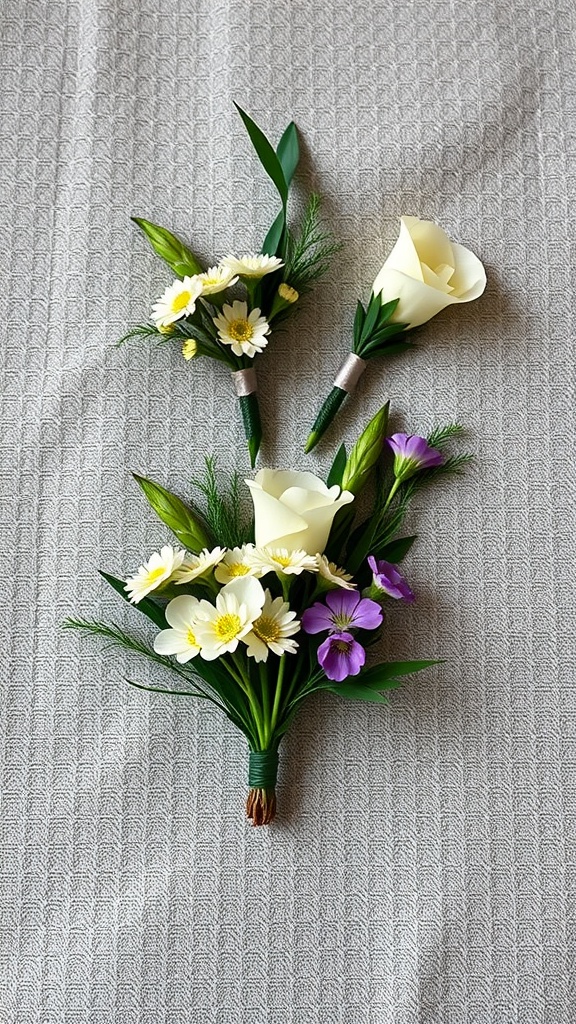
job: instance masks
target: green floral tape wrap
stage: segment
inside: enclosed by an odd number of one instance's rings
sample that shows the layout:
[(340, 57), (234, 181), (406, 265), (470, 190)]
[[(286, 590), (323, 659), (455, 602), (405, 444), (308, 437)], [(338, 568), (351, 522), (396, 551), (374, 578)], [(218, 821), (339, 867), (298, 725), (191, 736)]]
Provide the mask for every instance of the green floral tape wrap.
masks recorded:
[(251, 789), (274, 789), (277, 781), (278, 757), (278, 753), (275, 749), (265, 751), (250, 751), (249, 758), (249, 764), (248, 783)]

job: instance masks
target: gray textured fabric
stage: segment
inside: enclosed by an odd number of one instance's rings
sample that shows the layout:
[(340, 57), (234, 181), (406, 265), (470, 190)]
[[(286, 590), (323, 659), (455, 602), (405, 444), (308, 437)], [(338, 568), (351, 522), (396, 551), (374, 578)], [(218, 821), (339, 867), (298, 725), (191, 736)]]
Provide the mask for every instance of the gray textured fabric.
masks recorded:
[[(2, 343), (2, 596), (0, 1021), (4, 1024), (484, 1024), (571, 1024), (576, 1018), (573, 987), (575, 770), (574, 683), (574, 257), (576, 114), (573, 7), (569, 0), (471, 0), (313, 4), (240, 0), (6, 1), (2, 13), (0, 262)], [(176, 349), (112, 345), (170, 279), (127, 218), (134, 212), (173, 227), (206, 255), (255, 248), (277, 207), (231, 104), (234, 98), (275, 138), (292, 115), (300, 128), (305, 153), (299, 183), (326, 195), (325, 214), (346, 245), (330, 279), (259, 363), (269, 463), (326, 470), (337, 433), (349, 440), (385, 397), (393, 398), (395, 425), (419, 430), (454, 417), (466, 422), (477, 461), (470, 473), (418, 501), (411, 523), (421, 536), (406, 565), (420, 601), (391, 615), (384, 655), (444, 657), (447, 663), (395, 692), (389, 710), (322, 700), (310, 702), (283, 748), (277, 825), (257, 831), (244, 822), (246, 747), (230, 725), (205, 709), (131, 691), (122, 679), (155, 680), (145, 665), (57, 629), (66, 613), (130, 616), (96, 581), (96, 566), (127, 572), (167, 536), (145, 509), (128, 472), (136, 469), (184, 490), (206, 451), (233, 467), (242, 438), (228, 378), (211, 365), (184, 365)], [(419, 352), (370, 368), (330, 440), (315, 456), (299, 456), (318, 392), (326, 388), (348, 346), (355, 297), (365, 293), (394, 241), (403, 212), (434, 219), (481, 256), (490, 274), (482, 301), (445, 312), (422, 331)]]

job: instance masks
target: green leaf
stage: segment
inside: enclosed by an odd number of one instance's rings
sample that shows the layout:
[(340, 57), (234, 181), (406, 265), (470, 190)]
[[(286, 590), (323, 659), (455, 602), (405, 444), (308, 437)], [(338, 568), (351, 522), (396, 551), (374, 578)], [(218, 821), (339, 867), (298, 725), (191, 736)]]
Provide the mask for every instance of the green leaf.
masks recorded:
[(400, 300), (399, 298), (390, 301), (381, 305), (380, 313), (378, 319), (378, 323), (379, 327), (389, 320), (398, 306)]
[(342, 488), (351, 491), (355, 496), (363, 489), (381, 454), (387, 430), (389, 407), (388, 401), (375, 415), (367, 425), (353, 447), (347, 460), (342, 477)]
[(366, 314), (362, 304), (358, 299), (355, 315), (353, 330), (354, 346), (359, 345)]
[(352, 503), (340, 508), (335, 517), (332, 526), (329, 538), (328, 543), (324, 552), (329, 561), (334, 561), (341, 565), (343, 561), (343, 552), (355, 517), (355, 513)]
[(159, 687), (149, 686), (135, 682), (125, 677), (125, 682), (132, 687), (142, 690), (155, 693), (161, 693), (167, 695), (201, 697), (206, 699), (206, 695), (199, 692), (200, 691), (176, 690), (166, 689)]
[[(367, 686), (363, 686), (359, 683), (342, 682), (332, 685), (328, 685), (323, 688), (341, 697), (351, 700), (357, 700), (374, 703), (385, 704), (389, 704), (388, 699), (377, 691)], [(397, 682), (396, 685), (401, 685)]]
[(137, 224), (146, 236), (155, 252), (165, 261), (178, 277), (191, 276), (202, 273), (204, 269), (190, 249), (173, 234), (169, 230), (142, 218), (132, 216), (131, 221)]
[(335, 485), (342, 486), (342, 480), (345, 466), (346, 466), (347, 457), (345, 445), (343, 443), (338, 450), (335, 457), (327, 479), (327, 486), (331, 487)]
[(378, 320), (381, 309), (380, 297), (377, 295), (372, 295), (367, 311), (360, 339), (360, 344), (363, 345), (370, 338)]
[(160, 485), (137, 474), (133, 474), (134, 478), (142, 489), (149, 503), (158, 516), (173, 532), (183, 546), (193, 553), (198, 554), (203, 548), (211, 546), (211, 540), (206, 529), (199, 516), (179, 498)]
[(286, 219), (283, 209), (278, 215), (270, 228), (262, 245), (262, 253), (267, 255), (274, 256), (279, 254), (284, 232)]
[(280, 139), (277, 147), (276, 152), (282, 168), (287, 186), (289, 187), (291, 183), (298, 164), (300, 155), (297, 129), (294, 122), (290, 122)]
[(397, 539), (379, 549), (375, 554), (378, 559), (382, 559), (394, 564), (398, 563), (404, 558), (411, 548), (416, 539), (416, 535), (406, 537)]
[(362, 358), (369, 359), (379, 356), (393, 356), (414, 348), (414, 345), (408, 342), (400, 342), (389, 345), (385, 343), (381, 345), (369, 346), (370, 347), (360, 353)]
[(152, 598), (145, 597), (136, 604), (132, 604), (125, 589), (125, 581), (117, 578), (102, 570), (97, 570), (103, 579), (127, 602), (133, 607), (142, 613), (161, 629), (165, 629), (167, 625), (164, 612), (161, 606), (156, 603)]
[(358, 678), (363, 685), (377, 690), (389, 688), (389, 684), (396, 685), (399, 677), (411, 674), (437, 664), (443, 664), (443, 660), (416, 660), (412, 661), (383, 663), (372, 667), (362, 672)]
[(281, 163), (272, 146), (262, 131), (249, 116), (235, 103), (236, 108), (242, 119), (257, 155), (264, 169), (275, 185), (285, 208), (288, 196), (288, 187)]
[(360, 526), (351, 539), (353, 546), (346, 560), (346, 564), (348, 571), (354, 575), (359, 571), (360, 567), (372, 550), (377, 527), (377, 523), (373, 518), (365, 522), (361, 528)]

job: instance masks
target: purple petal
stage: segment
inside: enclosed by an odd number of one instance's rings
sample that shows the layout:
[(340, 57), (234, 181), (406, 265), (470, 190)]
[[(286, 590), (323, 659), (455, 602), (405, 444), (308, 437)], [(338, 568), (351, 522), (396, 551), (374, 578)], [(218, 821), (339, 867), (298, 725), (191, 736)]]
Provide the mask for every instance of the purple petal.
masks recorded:
[(347, 591), (340, 588), (327, 592), (325, 599), (326, 603), (335, 616), (352, 617), (354, 613), (359, 600), (359, 596), (357, 592)]
[(408, 603), (412, 603), (415, 599), (414, 595), (405, 579), (395, 565), (384, 560), (376, 560), (374, 556), (368, 557), (368, 563), (373, 572), (374, 580), (374, 584), (386, 593), (390, 597), (396, 599), (401, 599)]
[(444, 457), (441, 452), (433, 448), (428, 444), (427, 439), (418, 435), (409, 435), (401, 433), (397, 433), (388, 438), (387, 442), (395, 454), (395, 470), (396, 476), (402, 464), (410, 463), (414, 473), (417, 470), (441, 465), (444, 461)]
[(310, 634), (314, 634), (325, 631), (331, 631), (333, 628), (333, 618), (328, 608), (323, 603), (317, 602), (303, 612), (301, 619), (302, 628), (305, 632)]
[(341, 682), (349, 676), (358, 674), (365, 663), (365, 650), (349, 633), (344, 632), (339, 634), (334, 634), (325, 640), (318, 649), (318, 660), (328, 678), (334, 681)]
[(353, 619), (351, 624), (356, 627), (368, 630), (374, 630), (380, 626), (383, 617), (381, 608), (379, 604), (369, 598), (361, 598), (354, 613)]
[(395, 454), (401, 457), (406, 456), (406, 445), (410, 435), (403, 433), (397, 433), (386, 439), (386, 443), (391, 447)]

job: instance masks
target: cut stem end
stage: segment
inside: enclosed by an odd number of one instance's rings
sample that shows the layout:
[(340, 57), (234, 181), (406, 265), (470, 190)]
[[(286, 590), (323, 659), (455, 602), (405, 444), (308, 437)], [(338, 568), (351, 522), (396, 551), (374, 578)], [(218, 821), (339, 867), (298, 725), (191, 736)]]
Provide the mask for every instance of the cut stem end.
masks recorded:
[(251, 819), (254, 826), (269, 825), (274, 819), (276, 815), (276, 796), (275, 789), (270, 789), (252, 788), (249, 792), (246, 805), (246, 809), (247, 817)]

